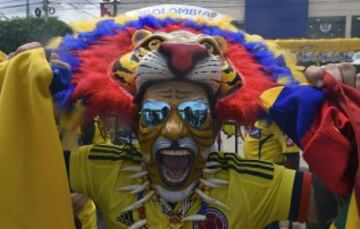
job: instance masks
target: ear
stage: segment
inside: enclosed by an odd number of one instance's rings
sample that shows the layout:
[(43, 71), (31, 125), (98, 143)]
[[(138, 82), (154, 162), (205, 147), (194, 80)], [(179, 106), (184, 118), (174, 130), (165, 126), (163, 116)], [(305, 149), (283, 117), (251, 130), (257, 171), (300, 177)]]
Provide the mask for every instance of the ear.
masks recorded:
[(139, 43), (152, 34), (153, 33), (147, 30), (141, 29), (142, 30), (138, 30), (133, 34), (132, 39), (132, 44), (134, 47), (138, 46)]
[(220, 50), (221, 54), (225, 55), (225, 54), (227, 51), (227, 46), (226, 41), (223, 37), (219, 36), (215, 36), (212, 38), (214, 38), (218, 45)]

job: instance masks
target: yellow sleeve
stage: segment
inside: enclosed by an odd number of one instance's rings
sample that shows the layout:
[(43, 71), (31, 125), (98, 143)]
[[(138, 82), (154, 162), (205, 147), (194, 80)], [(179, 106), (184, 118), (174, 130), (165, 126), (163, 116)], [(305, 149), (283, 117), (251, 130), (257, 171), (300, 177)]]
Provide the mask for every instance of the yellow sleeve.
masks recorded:
[(81, 223), (81, 228), (84, 229), (96, 229), (97, 227), (96, 208), (96, 207), (93, 201), (89, 199), (88, 200), (84, 208), (80, 213), (78, 216), (79, 219)]
[(121, 158), (130, 158), (125, 153), (124, 147), (107, 144), (101, 145), (89, 145), (80, 147), (77, 151), (73, 151), (70, 153), (69, 172), (69, 177), (71, 190), (78, 193), (85, 193), (99, 205), (102, 201), (106, 201), (107, 197), (99, 193), (103, 187), (107, 186), (111, 187), (114, 180), (119, 175), (119, 171), (125, 162)]
[(11, 59), (0, 63), (0, 84), (1, 88), (0, 101), (0, 159), (2, 163), (0, 167), (1, 192), (0, 199), (1, 206), (0, 213), (0, 220), (2, 228), (23, 228), (26, 221), (26, 228), (53, 228), (56, 221), (56, 228), (73, 228), (73, 218), (69, 191), (63, 154), (55, 122), (52, 98), (49, 90), (49, 86), (53, 77), (51, 69), (46, 59), (44, 50), (39, 48), (20, 53)]
[(280, 220), (284, 220), (288, 219), (291, 204), (291, 200), (295, 175), (295, 171), (289, 170), (281, 166), (274, 165), (274, 169), (273, 176), (272, 180), (261, 185), (254, 187), (252, 191), (248, 197), (250, 202), (257, 203), (253, 210), (252, 221), (259, 222), (259, 225), (266, 225)]
[(249, 191), (248, 194), (249, 202), (257, 203), (253, 210), (252, 221), (259, 222), (258, 226), (261, 227), (277, 221), (287, 220), (304, 222), (306, 218), (308, 206), (309, 206), (312, 180), (311, 173), (303, 172), (287, 169), (282, 166), (274, 165), (274, 171), (272, 180), (256, 186), (248, 187)]
[(272, 208), (269, 215), (269, 222), (271, 222), (283, 219), (288, 219), (291, 205), (291, 199), (293, 191), (295, 173), (293, 170), (289, 170), (282, 166), (277, 166), (277, 164), (274, 168), (274, 176), (273, 181), (268, 191), (271, 195), (270, 199), (268, 203)]
[(114, 167), (108, 165), (112, 162), (95, 160), (89, 159), (95, 154), (91, 152), (94, 148), (94, 145), (80, 146), (77, 151), (72, 151), (70, 154), (70, 162), (69, 175), (71, 191), (79, 193), (83, 193), (88, 195), (91, 199), (96, 200), (98, 190), (102, 185), (101, 183), (108, 177)]
[(79, 193), (84, 193), (90, 196), (90, 188), (88, 188), (92, 185), (90, 184), (91, 178), (88, 169), (89, 171), (89, 167), (87, 164), (87, 159), (91, 148), (91, 144), (87, 146), (82, 146), (77, 149), (79, 150), (73, 151), (70, 154), (69, 171), (69, 178), (71, 191)]

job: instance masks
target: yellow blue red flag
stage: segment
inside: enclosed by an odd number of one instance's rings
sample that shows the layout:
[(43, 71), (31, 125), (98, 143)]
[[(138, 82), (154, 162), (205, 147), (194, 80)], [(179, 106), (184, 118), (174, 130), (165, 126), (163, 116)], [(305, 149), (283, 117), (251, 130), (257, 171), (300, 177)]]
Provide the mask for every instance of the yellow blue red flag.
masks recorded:
[(14, 229), (22, 228), (29, 229), (46, 229), (50, 228), (61, 229), (74, 229), (71, 204), (64, 160), (60, 142), (54, 117), (54, 110), (49, 88), (53, 75), (45, 56), (44, 50), (40, 48), (19, 54), (11, 59), (0, 63), (0, 169), (1, 192), (0, 197), (0, 220), (1, 228)]

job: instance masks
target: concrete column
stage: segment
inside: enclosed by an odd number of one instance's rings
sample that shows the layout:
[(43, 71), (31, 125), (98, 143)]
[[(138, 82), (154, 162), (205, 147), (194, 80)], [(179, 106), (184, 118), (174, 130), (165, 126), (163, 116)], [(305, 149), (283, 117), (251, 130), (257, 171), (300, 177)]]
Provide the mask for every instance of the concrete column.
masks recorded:
[(345, 30), (345, 36), (346, 38), (350, 38), (351, 36), (352, 19), (352, 15), (348, 15), (350, 14), (346, 15)]

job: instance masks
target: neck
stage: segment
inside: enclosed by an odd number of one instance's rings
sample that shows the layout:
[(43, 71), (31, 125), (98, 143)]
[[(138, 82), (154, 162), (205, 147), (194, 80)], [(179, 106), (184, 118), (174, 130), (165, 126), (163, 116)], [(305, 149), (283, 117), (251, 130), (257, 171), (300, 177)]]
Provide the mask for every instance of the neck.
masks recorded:
[(182, 190), (176, 191), (172, 191), (165, 189), (159, 185), (155, 185), (154, 189), (160, 197), (170, 203), (175, 204), (183, 200), (188, 197), (192, 194), (197, 182), (194, 182), (186, 188)]

